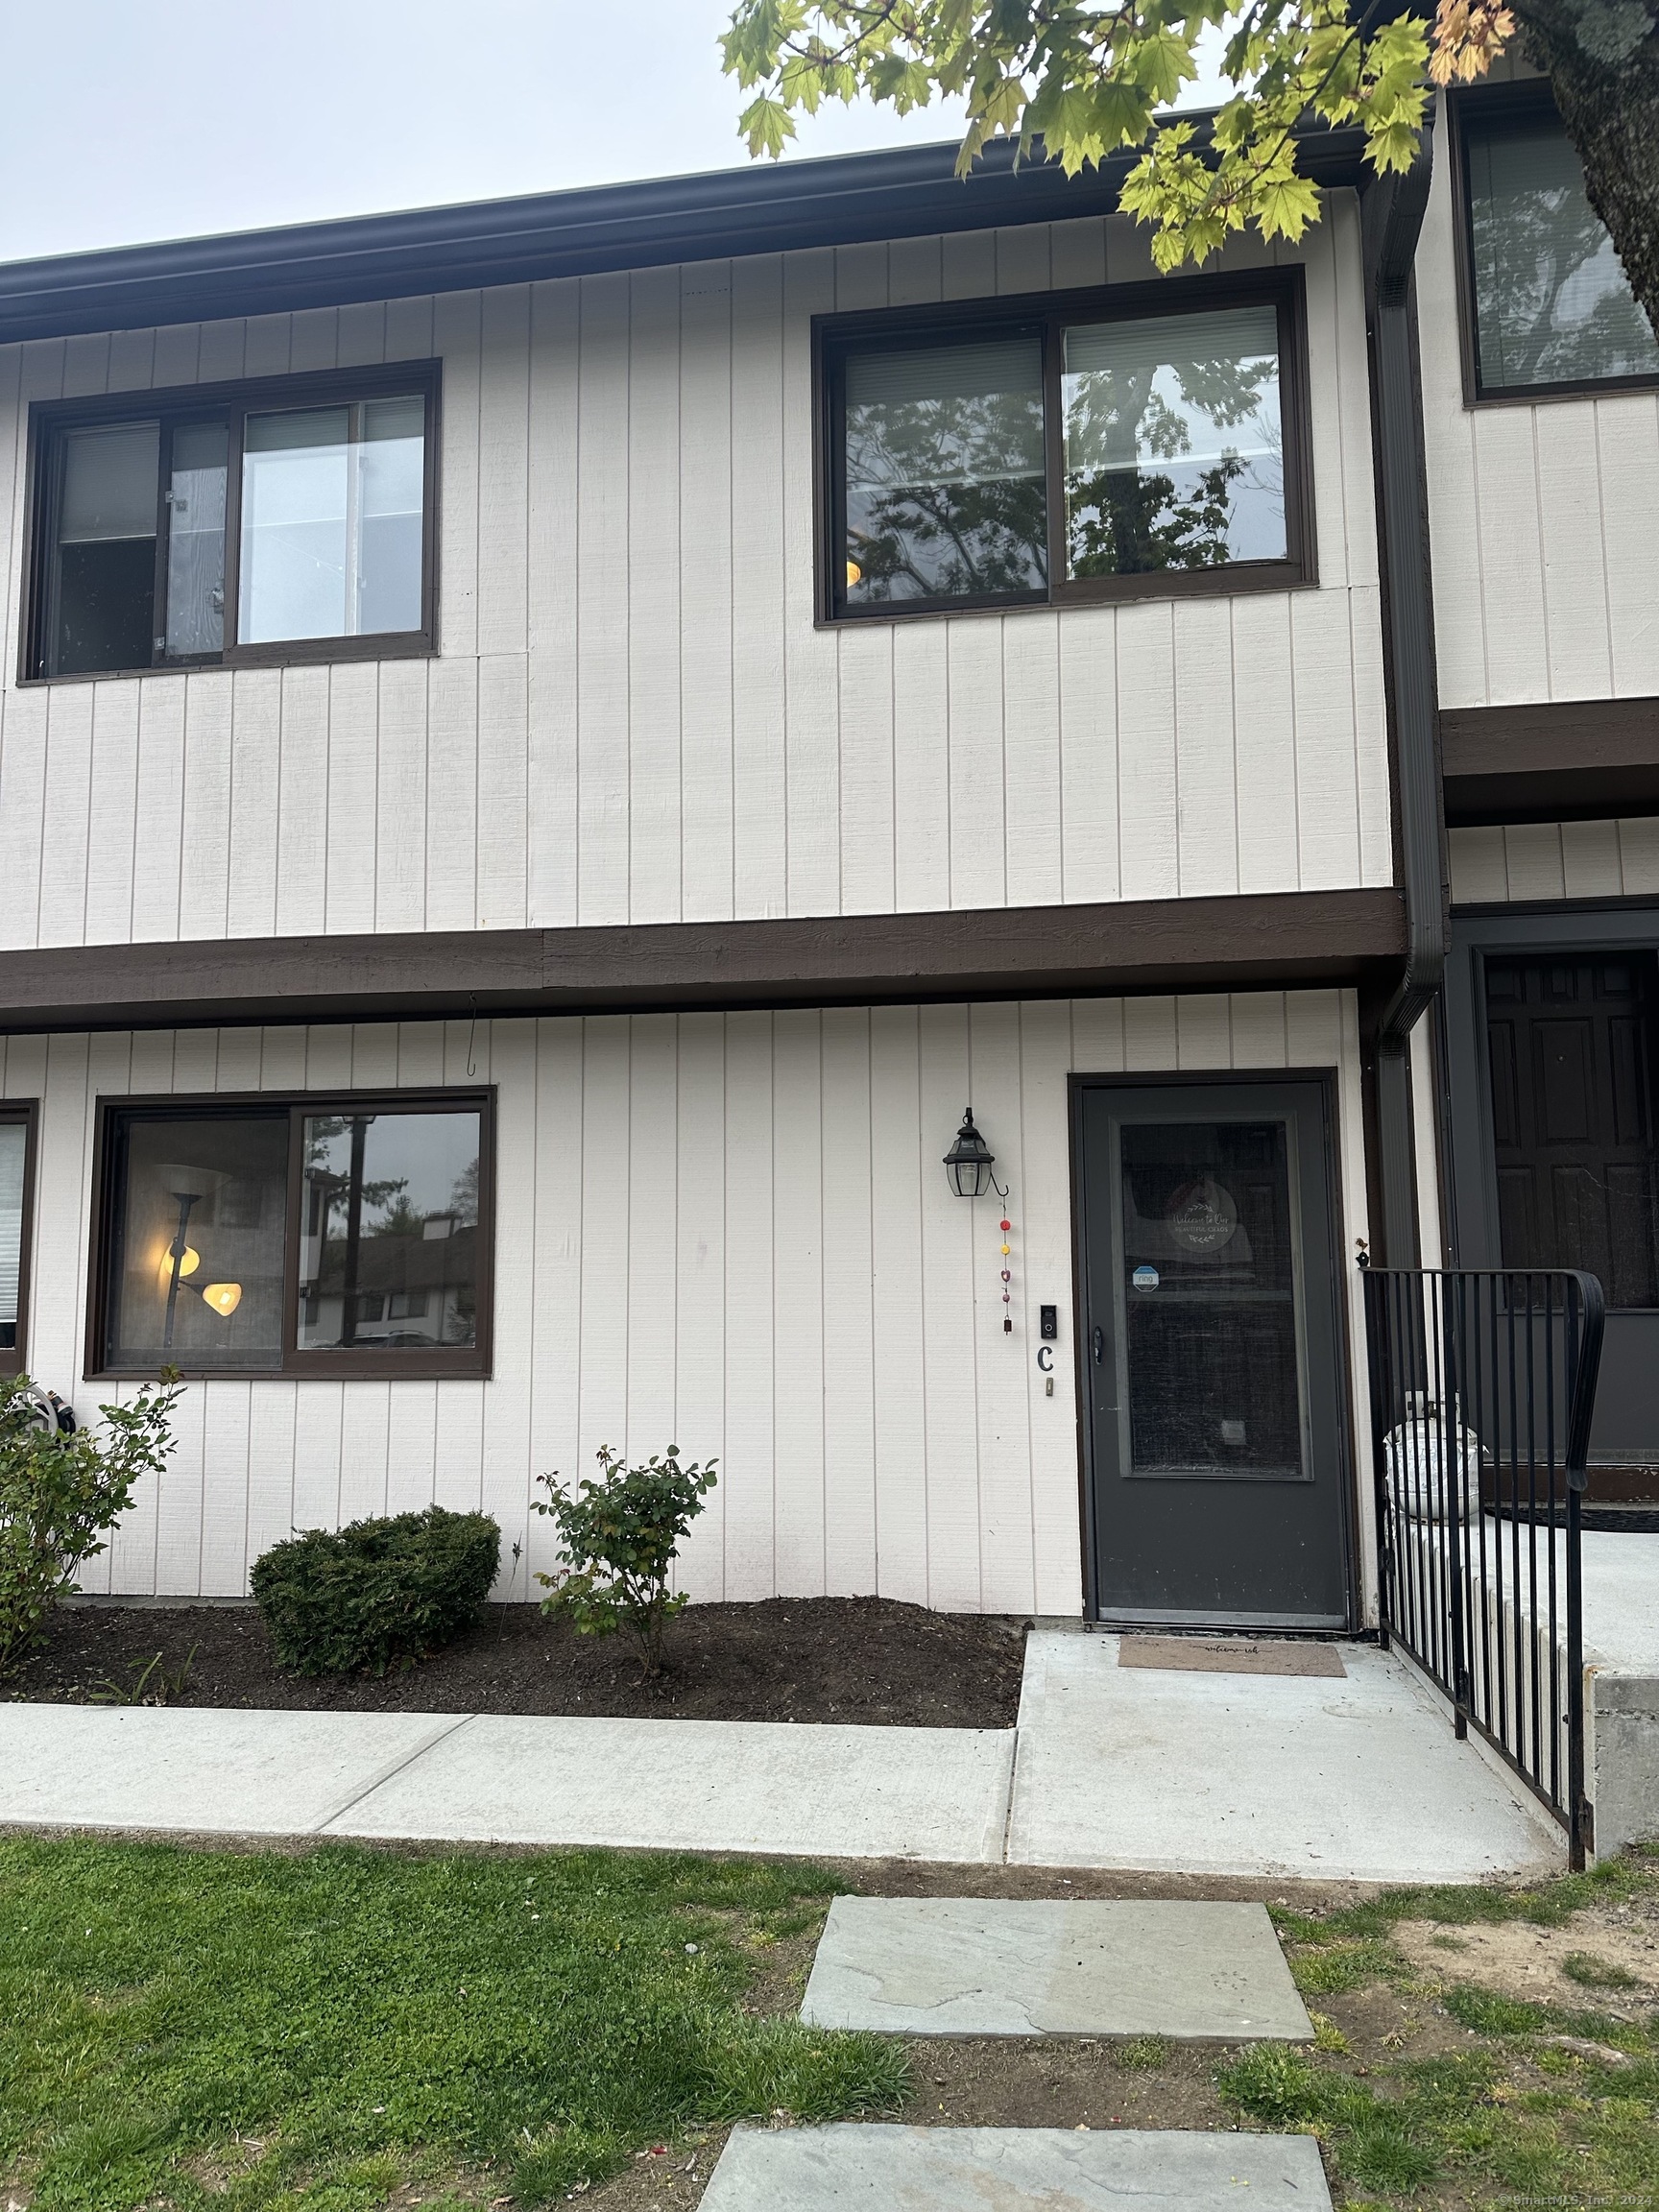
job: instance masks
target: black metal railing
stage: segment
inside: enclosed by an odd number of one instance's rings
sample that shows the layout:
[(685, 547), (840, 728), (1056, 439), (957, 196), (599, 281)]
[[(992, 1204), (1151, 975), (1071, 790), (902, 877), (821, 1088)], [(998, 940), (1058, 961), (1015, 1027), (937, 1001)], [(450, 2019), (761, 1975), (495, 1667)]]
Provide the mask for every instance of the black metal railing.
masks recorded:
[(1398, 1643), (1450, 1698), (1459, 1738), (1474, 1725), (1565, 1826), (1575, 1868), (1592, 1848), (1591, 1811), (1585, 1794), (1580, 1511), (1605, 1312), (1600, 1283), (1581, 1271), (1398, 1270), (1369, 1267), (1363, 1262), (1383, 1644)]

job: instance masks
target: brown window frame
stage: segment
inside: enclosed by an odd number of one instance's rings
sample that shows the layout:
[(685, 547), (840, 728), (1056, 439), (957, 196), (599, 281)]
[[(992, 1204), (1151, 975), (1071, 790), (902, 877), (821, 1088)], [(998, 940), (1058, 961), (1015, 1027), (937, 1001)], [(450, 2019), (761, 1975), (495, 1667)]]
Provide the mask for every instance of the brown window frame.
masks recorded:
[(1485, 388), (1480, 376), (1473, 232), (1473, 196), (1469, 167), (1474, 126), (1521, 132), (1551, 119), (1564, 131), (1549, 82), (1540, 78), (1514, 84), (1457, 89), (1447, 94), (1450, 143), (1455, 270), (1463, 400), (1466, 409), (1524, 406), (1540, 402), (1659, 389), (1659, 371), (1614, 376)]
[[(151, 1094), (100, 1099), (95, 1139), (89, 1275), (84, 1373), (88, 1380), (154, 1380), (158, 1368), (111, 1364), (107, 1358), (112, 1313), (110, 1270), (119, 1217), (120, 1128), (141, 1119), (273, 1118), (286, 1112), (289, 1121), (284, 1266), (282, 1349), (278, 1364), (180, 1370), (190, 1380), (384, 1380), (487, 1379), (492, 1373), (495, 1228), (496, 1086), (476, 1086), (182, 1094)], [(478, 1113), (480, 1119), (476, 1341), (471, 1347), (370, 1350), (301, 1349), (298, 1337), (302, 1187), (302, 1126), (309, 1115), (423, 1111)]]
[[(207, 668), (274, 667), (435, 655), (438, 647), (441, 362), (426, 360), (31, 403), (29, 412), (25, 541), (27, 560), (19, 637), (18, 682), (24, 685), (101, 681)], [(249, 415), (418, 395), (424, 400), (421, 623), (420, 629), (352, 637), (237, 643), (235, 637), (239, 592), (242, 469), (245, 423)], [(228, 426), (225, 534), (225, 647), (217, 654), (187, 656), (153, 652), (150, 662), (129, 667), (58, 673), (48, 667), (53, 611), (54, 550), (61, 498), (61, 453), (66, 430), (158, 420), (162, 443), (157, 476), (155, 625), (164, 630), (169, 513), (163, 496), (172, 434), (180, 425), (222, 417)]]
[[(1305, 272), (1300, 264), (1223, 277), (1199, 276), (813, 318), (812, 336), (816, 457), (815, 476), (816, 620), (819, 627), (1152, 599), (1213, 597), (1315, 587), (1317, 575)], [(1211, 311), (1265, 302), (1278, 310), (1281, 411), (1284, 432), (1286, 552), (1282, 560), (1087, 578), (1067, 577), (1064, 555), (1064, 425), (1060, 403), (1061, 334), (1068, 325)], [(874, 344), (926, 346), (974, 332), (1040, 335), (1043, 344), (1047, 580), (1040, 591), (952, 596), (850, 607), (845, 604), (844, 364), (850, 352)]]
[(31, 1099), (0, 1099), (0, 1123), (24, 1126), (25, 1138), (22, 1204), (18, 1265), (18, 1290), (15, 1347), (0, 1347), (0, 1377), (14, 1377), (27, 1371), (34, 1216), (38, 1158), (39, 1113), (38, 1100)]

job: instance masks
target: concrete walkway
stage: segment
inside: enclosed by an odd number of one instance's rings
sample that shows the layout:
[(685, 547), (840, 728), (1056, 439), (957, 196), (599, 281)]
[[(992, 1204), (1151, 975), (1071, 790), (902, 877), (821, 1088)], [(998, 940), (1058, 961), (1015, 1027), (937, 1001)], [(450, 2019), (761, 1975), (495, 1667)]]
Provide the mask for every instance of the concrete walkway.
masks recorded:
[(1344, 1646), (1345, 1680), (1118, 1669), (1117, 1637), (1040, 1630), (1031, 1636), (1017, 1732), (574, 1719), (0, 1705), (0, 1824), (233, 1836), (357, 1838), (658, 1848), (1389, 1881), (1470, 1881), (1560, 1864), (1560, 1841), (1471, 1746), (1455, 1743), (1445, 1716), (1403, 1661), (1364, 1647)]
[(1038, 1633), (1028, 1640), (1007, 1856), (1013, 1863), (1235, 1875), (1263, 1874), (1383, 1882), (1464, 1882), (1563, 1864), (1561, 1837), (1475, 1748), (1455, 1739), (1446, 1711), (1405, 1660), (1368, 1646), (1343, 1645), (1345, 1680), (1119, 1669), (1117, 1636)]

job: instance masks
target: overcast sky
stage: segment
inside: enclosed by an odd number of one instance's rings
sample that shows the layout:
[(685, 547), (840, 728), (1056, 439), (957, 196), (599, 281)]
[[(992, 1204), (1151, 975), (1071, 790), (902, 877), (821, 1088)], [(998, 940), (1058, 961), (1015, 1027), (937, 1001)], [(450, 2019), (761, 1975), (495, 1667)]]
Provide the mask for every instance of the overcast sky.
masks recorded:
[[(0, 132), (0, 257), (6, 260), (140, 241), (748, 163), (734, 129), (742, 96), (720, 70), (716, 44), (731, 0), (5, 0), (11, 98)], [(802, 124), (801, 150), (818, 154), (953, 135), (959, 117), (943, 107), (922, 119), (839, 108)]]
[[(734, 126), (742, 96), (720, 71), (716, 42), (732, 0), (4, 0), (11, 97), (0, 134), (0, 260), (149, 240), (747, 164)], [(801, 122), (799, 152), (818, 155), (956, 135), (960, 110), (946, 104), (902, 122), (888, 110), (835, 107)]]

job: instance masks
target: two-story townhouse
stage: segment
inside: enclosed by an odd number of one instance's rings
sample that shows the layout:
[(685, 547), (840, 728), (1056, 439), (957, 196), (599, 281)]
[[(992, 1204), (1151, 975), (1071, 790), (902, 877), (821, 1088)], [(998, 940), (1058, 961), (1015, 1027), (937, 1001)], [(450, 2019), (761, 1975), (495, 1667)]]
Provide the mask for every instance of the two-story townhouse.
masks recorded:
[(1120, 169), (1075, 180), (993, 154), (962, 183), (944, 147), (77, 256), (0, 270), (0, 449), (7, 455), (0, 829), (0, 1354), (86, 1409), (174, 1362), (189, 1377), (180, 1448), (102, 1562), (113, 1592), (239, 1594), (260, 1551), (299, 1527), (429, 1503), (484, 1504), (523, 1550), (502, 1593), (526, 1598), (548, 1540), (526, 1511), (540, 1474), (585, 1472), (600, 1443), (719, 1456), (722, 1478), (684, 1564), (698, 1596), (878, 1592), (940, 1607), (1337, 1628), (1374, 1614), (1355, 1248), (1384, 1218), (1408, 1241), (1416, 1213), (1404, 1039), (1437, 981), (1440, 827), (1410, 351), (1409, 270), (1426, 177), (1370, 184), (1353, 142), (1313, 146), (1326, 213), (1297, 249), (1239, 241), (1203, 274), (1160, 279), (1115, 199)]
[(1432, 532), (1439, 701), (1453, 907), (1436, 1059), (1443, 1209), (1425, 1222), (1425, 1252), (1474, 1266), (1584, 1266), (1602, 1279), (1610, 1310), (1592, 1443), (1592, 1498), (1659, 1499), (1659, 346), (1631, 296), (1543, 82), (1519, 73), (1453, 96), (1417, 262), (1428, 493)]

